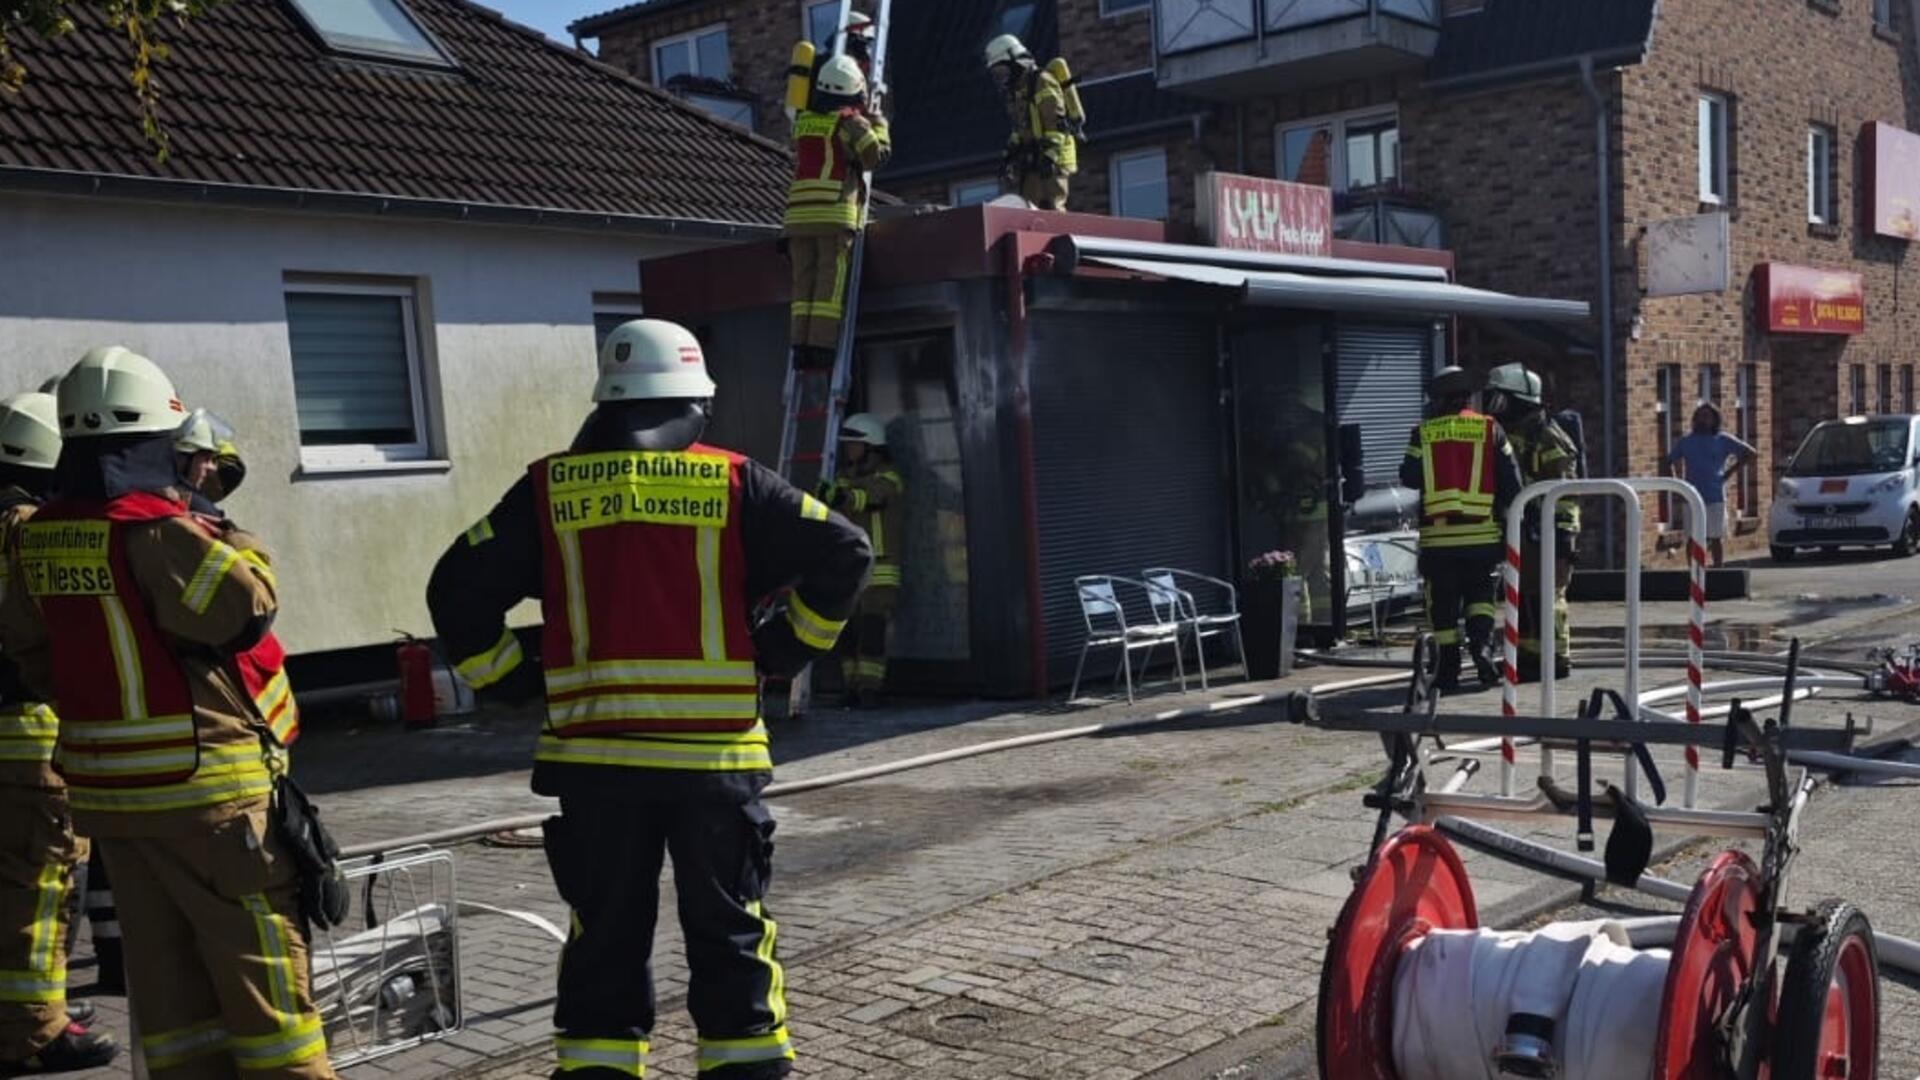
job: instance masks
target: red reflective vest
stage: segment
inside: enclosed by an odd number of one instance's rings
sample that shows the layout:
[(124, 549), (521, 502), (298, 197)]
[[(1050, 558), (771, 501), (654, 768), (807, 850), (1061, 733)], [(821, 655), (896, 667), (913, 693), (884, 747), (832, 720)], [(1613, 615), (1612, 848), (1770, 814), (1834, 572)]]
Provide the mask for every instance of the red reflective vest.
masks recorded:
[(1499, 451), (1494, 420), (1471, 410), (1427, 420), (1418, 429), (1423, 468), (1421, 543), (1422, 547), (1446, 547), (1497, 544), (1501, 539), (1499, 522), (1495, 519), (1496, 467)]
[[(258, 744), (243, 742), (202, 752), (194, 692), (173, 640), (161, 631), (126, 558), (125, 529), (128, 525), (188, 515), (184, 506), (149, 493), (135, 493), (106, 502), (54, 501), (21, 528), (17, 552), (26, 587), (38, 604), (50, 638), (56, 699), (61, 711), (56, 765), (72, 789), (75, 807), (99, 810), (173, 810), (266, 795), (272, 782)], [(283, 746), (298, 737), (297, 719), (285, 681), (283, 648), (271, 635), (233, 661), (242, 684), (256, 703), (275, 707), (270, 723)], [(210, 594), (240, 555), (223, 544), (215, 547), (181, 599), (190, 606), (196, 589)]]
[(543, 546), (543, 659), (548, 698), (548, 722), (536, 755), (537, 761), (697, 771), (771, 770), (766, 731), (760, 720), (740, 515), (743, 456), (698, 444), (678, 452), (625, 451), (553, 455), (530, 467)]
[(862, 141), (872, 141), (878, 136), (860, 120), (860, 110), (848, 108), (833, 112), (803, 111), (796, 116), (793, 130), (795, 171), (789, 190), (784, 224), (789, 227), (826, 225), (852, 230), (859, 226), (859, 184), (848, 185), (861, 166), (849, 150), (841, 131), (843, 124), (858, 124), (864, 132)]

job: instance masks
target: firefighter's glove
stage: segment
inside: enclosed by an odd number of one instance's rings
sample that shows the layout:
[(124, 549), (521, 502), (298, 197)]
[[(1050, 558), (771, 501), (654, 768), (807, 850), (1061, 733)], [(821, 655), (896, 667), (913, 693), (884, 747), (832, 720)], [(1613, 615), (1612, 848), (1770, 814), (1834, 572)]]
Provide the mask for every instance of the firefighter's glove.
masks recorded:
[(523, 661), (503, 678), (496, 682), (476, 691), (476, 697), (483, 702), (511, 707), (517, 707), (544, 701), (546, 696), (543, 670), (540, 664), (529, 659)]

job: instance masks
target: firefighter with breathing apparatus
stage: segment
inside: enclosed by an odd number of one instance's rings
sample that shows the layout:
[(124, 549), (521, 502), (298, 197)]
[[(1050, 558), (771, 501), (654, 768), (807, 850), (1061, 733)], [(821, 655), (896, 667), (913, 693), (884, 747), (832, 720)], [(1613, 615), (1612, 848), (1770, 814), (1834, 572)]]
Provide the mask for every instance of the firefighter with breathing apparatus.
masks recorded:
[(1084, 115), (1078, 91), (1063, 59), (1057, 58), (1046, 66), (1040, 66), (1018, 37), (1004, 33), (987, 43), (984, 60), (1003, 96), (1012, 126), (1005, 154), (1003, 179), (1035, 208), (1057, 211), (1067, 209), (1070, 179), (1077, 170), (1077, 142), (1084, 132)]

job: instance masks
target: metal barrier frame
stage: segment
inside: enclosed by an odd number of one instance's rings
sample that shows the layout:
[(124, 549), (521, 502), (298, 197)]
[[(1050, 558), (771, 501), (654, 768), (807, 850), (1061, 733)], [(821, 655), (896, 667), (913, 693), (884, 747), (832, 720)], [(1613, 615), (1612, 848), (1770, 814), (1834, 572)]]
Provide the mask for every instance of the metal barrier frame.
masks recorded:
[[(1641, 595), (1641, 561), (1639, 540), (1643, 518), (1640, 496), (1647, 494), (1680, 495), (1688, 507), (1689, 618), (1686, 721), (1701, 722), (1705, 609), (1705, 503), (1699, 492), (1682, 479), (1650, 477), (1539, 481), (1524, 488), (1508, 509), (1506, 557), (1503, 567), (1503, 715), (1517, 716), (1519, 689), (1518, 655), (1524, 520), (1528, 504), (1540, 499), (1542, 531), (1539, 572), (1540, 716), (1557, 716), (1556, 682), (1553, 667), (1556, 547), (1548, 538), (1558, 501), (1565, 496), (1608, 495), (1625, 500), (1628, 535), (1634, 538), (1625, 552), (1624, 696), (1639, 714)], [(1513, 798), (1517, 755), (1512, 739), (1501, 740), (1500, 796)], [(1682, 807), (1690, 810), (1696, 805), (1699, 765), (1698, 748), (1688, 745)], [(1638, 795), (1638, 764), (1627, 755), (1624, 787), (1629, 797)], [(1540, 775), (1552, 776), (1552, 749), (1541, 745)]]

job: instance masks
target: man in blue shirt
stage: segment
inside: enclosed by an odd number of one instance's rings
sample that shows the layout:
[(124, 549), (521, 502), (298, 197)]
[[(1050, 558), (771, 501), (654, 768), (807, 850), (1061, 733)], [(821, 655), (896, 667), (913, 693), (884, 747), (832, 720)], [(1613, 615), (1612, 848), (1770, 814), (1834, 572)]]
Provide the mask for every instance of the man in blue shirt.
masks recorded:
[(1737, 437), (1723, 433), (1721, 412), (1714, 404), (1702, 401), (1692, 416), (1692, 431), (1673, 445), (1665, 460), (1669, 474), (1682, 475), (1674, 470), (1676, 462), (1684, 465), (1684, 477), (1701, 495), (1705, 503), (1706, 536), (1713, 567), (1724, 565), (1723, 541), (1727, 525), (1723, 485), (1729, 475), (1755, 459), (1757, 451)]

